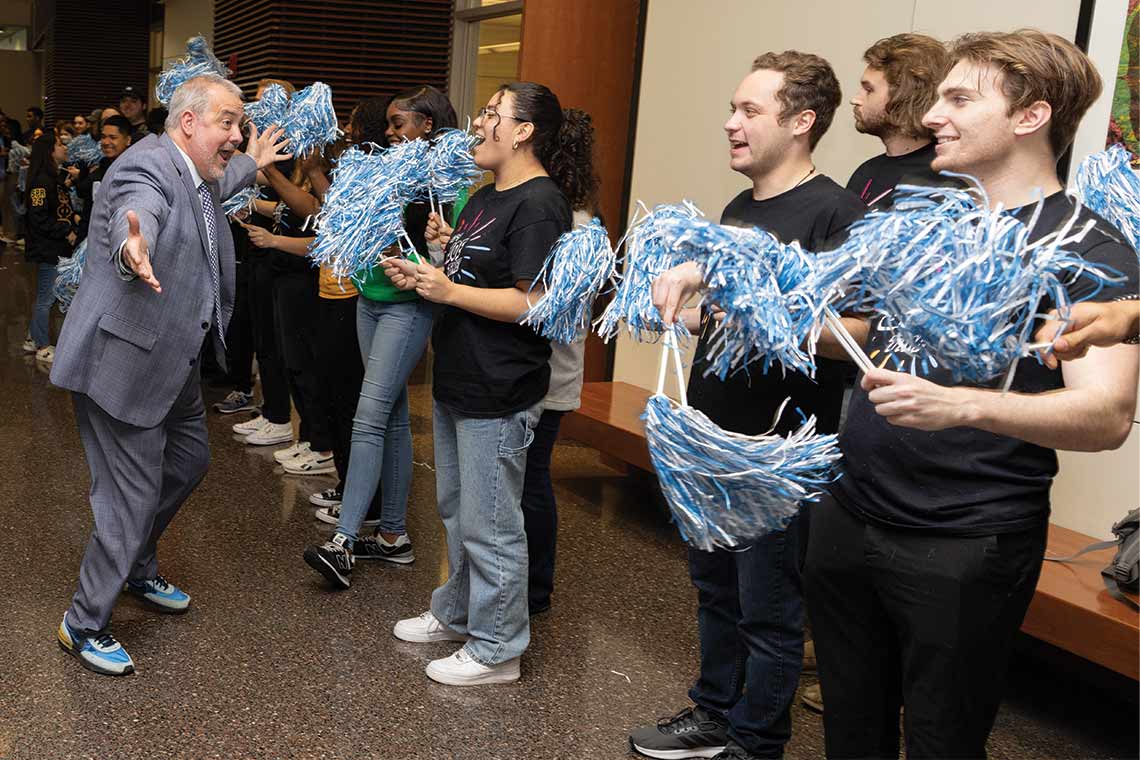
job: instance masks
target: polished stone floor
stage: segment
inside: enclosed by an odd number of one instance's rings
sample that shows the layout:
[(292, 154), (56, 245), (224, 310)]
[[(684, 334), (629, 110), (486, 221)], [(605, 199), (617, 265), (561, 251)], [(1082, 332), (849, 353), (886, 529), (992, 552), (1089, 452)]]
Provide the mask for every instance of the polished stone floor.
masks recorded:
[[(67, 395), (49, 384), (46, 369), (19, 351), (32, 298), (30, 269), (12, 248), (0, 252), (0, 598), (0, 758), (221, 758), (590, 758), (627, 758), (627, 729), (681, 708), (696, 665), (695, 594), (688, 582), (683, 548), (650, 485), (607, 469), (593, 450), (565, 441), (556, 450), (554, 471), (561, 516), (557, 589), (552, 610), (534, 620), (532, 647), (524, 658), (522, 681), (508, 686), (460, 689), (434, 684), (422, 674), (427, 660), (448, 654), (448, 645), (410, 645), (391, 637), (393, 622), (426, 609), (429, 593), (447, 571), (441, 527), (435, 514), (429, 392), (423, 385), (413, 388), (416, 471), (408, 524), (419, 560), (409, 567), (363, 565), (348, 592), (333, 593), (300, 559), (304, 546), (325, 536), (306, 499), (332, 480), (283, 476), (267, 449), (247, 447), (228, 431), (233, 418), (210, 416), (212, 470), (159, 544), (163, 573), (194, 595), (193, 610), (183, 617), (163, 617), (123, 599), (112, 626), (137, 662), (139, 672), (122, 680), (95, 676), (57, 649), (54, 631), (72, 593), (91, 519), (85, 498), (88, 476)], [(1095, 677), (1087, 668), (1032, 647), (1021, 655), (989, 746), (992, 758), (1137, 757), (1135, 684)], [(822, 757), (821, 718), (797, 705), (788, 758)], [(223, 392), (209, 389), (207, 401), (219, 400)]]

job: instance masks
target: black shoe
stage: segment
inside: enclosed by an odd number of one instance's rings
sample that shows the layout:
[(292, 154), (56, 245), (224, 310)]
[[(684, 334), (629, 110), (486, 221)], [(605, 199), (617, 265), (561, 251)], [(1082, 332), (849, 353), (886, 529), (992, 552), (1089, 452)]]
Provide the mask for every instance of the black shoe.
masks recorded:
[(714, 756), (713, 760), (764, 760), (759, 756), (751, 753), (733, 741), (729, 740), (728, 744), (722, 752)]
[(699, 707), (689, 707), (671, 717), (660, 719), (655, 726), (645, 727), (634, 730), (629, 737), (630, 744), (633, 750), (645, 756), (667, 760), (679, 760), (685, 758), (713, 758), (724, 752), (728, 743), (726, 721)]
[(368, 536), (357, 539), (353, 547), (353, 555), (359, 559), (377, 559), (400, 564), (411, 564), (415, 559), (413, 547), (406, 534), (401, 534), (394, 542), (390, 543), (384, 540), (382, 536)]
[(306, 563), (327, 579), (334, 587), (347, 590), (350, 586), (350, 577), (354, 563), (353, 553), (345, 547), (346, 538), (338, 533), (328, 542), (320, 546), (311, 546), (305, 549), (303, 557)]
[(546, 612), (551, 609), (551, 602), (549, 598), (546, 599), (538, 602), (529, 602), (528, 607), (530, 616), (538, 615)]

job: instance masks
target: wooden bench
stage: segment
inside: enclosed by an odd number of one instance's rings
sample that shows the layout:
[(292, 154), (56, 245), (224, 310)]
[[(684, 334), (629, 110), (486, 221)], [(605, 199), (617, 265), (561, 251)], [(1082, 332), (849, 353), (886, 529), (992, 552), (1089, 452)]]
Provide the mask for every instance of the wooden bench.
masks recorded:
[[(1114, 549), (1107, 549), (1085, 555), (1072, 563), (1045, 562), (1038, 585), (1022, 627), (1025, 633), (1135, 680), (1140, 680), (1140, 615), (1106, 592), (1099, 571), (1110, 562)], [(652, 471), (641, 415), (651, 392), (637, 386), (620, 382), (590, 382), (583, 385), (581, 408), (563, 419), (562, 434), (595, 448), (607, 457), (646, 471)], [(1067, 556), (1095, 541), (1092, 537), (1051, 524), (1047, 551), (1052, 556)]]

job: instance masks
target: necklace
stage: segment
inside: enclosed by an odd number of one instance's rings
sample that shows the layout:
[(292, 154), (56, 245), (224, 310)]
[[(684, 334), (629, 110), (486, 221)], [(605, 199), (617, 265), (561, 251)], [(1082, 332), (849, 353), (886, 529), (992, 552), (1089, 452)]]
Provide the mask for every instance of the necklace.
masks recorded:
[(791, 189), (794, 189), (798, 187), (816, 172), (816, 168), (813, 164), (808, 173), (795, 184)]

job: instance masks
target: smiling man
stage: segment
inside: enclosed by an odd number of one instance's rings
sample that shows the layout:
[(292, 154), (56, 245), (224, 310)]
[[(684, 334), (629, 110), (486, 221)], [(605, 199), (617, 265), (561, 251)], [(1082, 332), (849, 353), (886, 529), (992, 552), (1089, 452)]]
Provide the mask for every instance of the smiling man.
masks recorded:
[(864, 53), (865, 68), (855, 95), (851, 101), (857, 131), (877, 137), (882, 141), (885, 152), (868, 160), (856, 169), (847, 183), (847, 189), (857, 194), (869, 206), (888, 207), (895, 187), (899, 184), (933, 184), (940, 179), (930, 167), (936, 152), (930, 131), (923, 123), (923, 116), (937, 98), (936, 89), (949, 67), (946, 48), (938, 40), (921, 34), (905, 33), (879, 40)]
[(57, 631), (60, 646), (94, 672), (118, 676), (134, 671), (134, 662), (107, 629), (118, 594), (124, 590), (161, 612), (186, 612), (191, 598), (157, 573), (156, 544), (172, 518), (205, 474), (209, 456), (197, 361), (204, 338), (211, 337), (220, 364), (225, 365), (223, 336), (232, 310), (234, 290), (234, 248), (219, 202), (253, 182), (256, 170), (282, 158), (278, 131), (251, 135), (247, 155), (236, 154), (242, 116), (241, 90), (223, 78), (213, 75), (192, 78), (174, 92), (165, 135), (146, 137), (120, 156), (105, 176), (92, 210), (85, 275), (60, 334), (51, 380), (72, 392), (76, 418), (91, 473), (90, 501), (95, 523), (80, 569), (78, 590)]
[[(803, 626), (799, 568), (801, 560), (801, 519), (796, 517), (785, 530), (769, 534), (735, 550), (689, 550), (690, 577), (698, 592), (698, 625), (700, 636), (700, 675), (688, 695), (694, 703), (672, 717), (633, 732), (629, 740), (636, 751), (653, 758), (715, 757), (734, 760), (781, 756), (791, 733), (790, 706), (798, 684), (803, 654)], [(724, 129), (730, 168), (744, 176), (751, 184), (729, 203), (720, 217), (723, 224), (764, 229), (784, 243), (798, 242), (807, 251), (820, 252), (866, 210), (859, 199), (816, 170), (811, 153), (828, 129), (841, 99), (840, 86), (828, 61), (816, 55), (787, 51), (760, 55), (733, 95)], [(817, 416), (819, 433), (836, 432), (844, 392), (842, 364), (821, 358), (815, 378), (776, 367), (765, 373), (759, 363), (722, 381), (706, 373), (708, 351), (716, 323), (710, 310), (684, 309), (680, 316), (691, 330), (700, 334), (688, 389), (689, 402), (724, 429), (751, 436), (773, 429), (782, 434), (799, 425), (794, 409)], [(695, 265), (669, 271), (661, 280), (674, 278), (676, 286), (701, 279)], [(785, 415), (776, 420), (779, 408), (789, 396), (792, 400)]]
[[(824, 715), (828, 757), (898, 757), (899, 709), (903, 706), (907, 758), (985, 758), (985, 745), (1001, 700), (1011, 647), (1035, 590), (1046, 544), (1052, 480), (1058, 467), (1055, 449), (1094, 451), (1119, 447), (1128, 434), (1136, 406), (1137, 347), (1095, 348), (1054, 370), (1022, 359), (1009, 394), (986, 387), (952, 386), (951, 373), (938, 367), (922, 377), (909, 371), (924, 365), (925, 346), (894, 340), (895, 325), (881, 318), (871, 323), (866, 350), (880, 368), (861, 376), (840, 441), (844, 470), (828, 497), (813, 507), (804, 583), (827, 710)], [(938, 100), (923, 119), (938, 143), (932, 168), (975, 176), (990, 199), (1027, 223), (1039, 212), (1032, 238), (1039, 239), (1061, 227), (1076, 210), (1056, 174), (1057, 158), (1071, 145), (1079, 121), (1101, 91), (1101, 80), (1087, 56), (1063, 38), (1032, 29), (1010, 33), (965, 35), (950, 46), (953, 67), (938, 88)], [(1079, 219), (1096, 223), (1082, 241), (1065, 248), (1093, 263), (1108, 266), (1125, 275), (1126, 285), (1101, 291), (1095, 298), (1137, 297), (1137, 256), (1113, 227), (1085, 209)], [(1064, 283), (1072, 301), (1092, 294), (1093, 284), (1081, 279)]]

